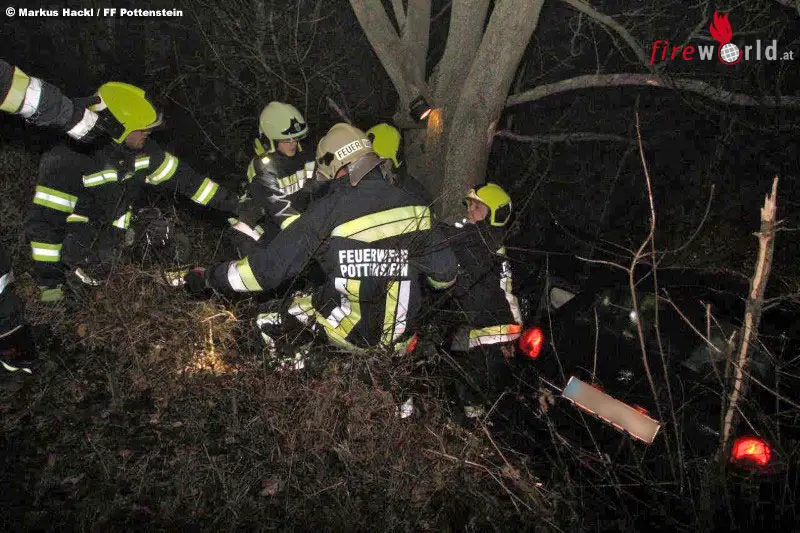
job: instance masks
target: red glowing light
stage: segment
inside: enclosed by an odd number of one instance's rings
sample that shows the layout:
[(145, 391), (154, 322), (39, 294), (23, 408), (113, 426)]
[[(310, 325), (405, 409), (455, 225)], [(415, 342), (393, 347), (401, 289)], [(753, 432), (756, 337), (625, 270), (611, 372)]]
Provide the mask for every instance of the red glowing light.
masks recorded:
[(772, 454), (770, 446), (762, 439), (755, 437), (738, 437), (734, 443), (731, 452), (731, 461), (738, 462), (751, 462), (761, 466), (766, 466), (770, 461)]
[(520, 338), (519, 343), (519, 347), (526, 356), (532, 359), (536, 359), (539, 355), (543, 346), (544, 340), (544, 334), (540, 328), (536, 327), (525, 331)]

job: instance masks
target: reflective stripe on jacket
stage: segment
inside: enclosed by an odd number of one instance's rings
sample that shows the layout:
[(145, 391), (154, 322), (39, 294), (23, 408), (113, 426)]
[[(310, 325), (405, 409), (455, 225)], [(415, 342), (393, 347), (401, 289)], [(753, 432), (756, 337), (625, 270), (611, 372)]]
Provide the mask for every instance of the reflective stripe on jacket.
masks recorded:
[(326, 283), (315, 291), (309, 302), (293, 314), (299, 319), (311, 319), (324, 324), (327, 335), (335, 342), (356, 347), (387, 346), (407, 339), (414, 331), (421, 303), (420, 284), (425, 276), (443, 288), (453, 283), (457, 270), (456, 260), (440, 232), (433, 228), (432, 212), (405, 192), (388, 184), (378, 169), (369, 173), (355, 188), (346, 179), (334, 181), (325, 196), (313, 202), (306, 213), (278, 235), (267, 247), (239, 261), (215, 266), (209, 270), (208, 282), (214, 289), (246, 292), (272, 289), (299, 273), (310, 258), (318, 261), (327, 277)]

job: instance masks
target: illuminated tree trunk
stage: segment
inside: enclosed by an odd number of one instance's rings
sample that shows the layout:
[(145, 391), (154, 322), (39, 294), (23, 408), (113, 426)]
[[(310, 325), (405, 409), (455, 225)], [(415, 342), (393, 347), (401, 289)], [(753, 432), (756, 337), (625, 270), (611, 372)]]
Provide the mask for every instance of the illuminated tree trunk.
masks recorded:
[[(410, 172), (422, 182), (436, 202), (443, 217), (449, 218), (461, 209), (461, 198), (469, 187), (483, 181), (494, 132), (521, 57), (537, 24), (543, 0), (507, 0), (497, 3), (489, 15), (489, 0), (454, 0), (451, 9), (451, 23), (444, 55), (428, 81), (423, 78), (430, 21), (430, 0), (409, 0), (405, 13), (401, 2), (393, 3), (398, 29), (393, 26), (380, 0), (351, 0), (351, 4), (369, 40), (400, 94), (400, 107), (394, 120), (404, 131), (406, 161)], [(408, 114), (408, 104), (418, 95), (424, 95), (435, 109), (428, 120), (426, 129), (420, 129)]]
[[(399, 94), (399, 105), (393, 121), (403, 132), (408, 169), (427, 189), (442, 215), (449, 220), (462, 211), (461, 200), (468, 187), (485, 180), (487, 162), (498, 121), (504, 108), (545, 98), (565, 91), (630, 85), (693, 92), (712, 100), (743, 106), (768, 105), (800, 109), (800, 97), (764, 96), (757, 98), (724, 90), (699, 80), (661, 76), (658, 69), (649, 65), (650, 58), (641, 45), (618, 19), (599, 12), (583, 0), (560, 0), (614, 36), (626, 52), (633, 52), (633, 62), (641, 72), (585, 74), (528, 89), (513, 95), (508, 94), (523, 54), (538, 24), (544, 0), (453, 0), (450, 4), (450, 20), (444, 54), (428, 78), (425, 69), (431, 21), (431, 0), (392, 0), (392, 21), (381, 0), (350, 0), (350, 4), (365, 34)], [(425, 124), (419, 126), (409, 116), (409, 103), (421, 94), (435, 109)], [(580, 133), (570, 140), (601, 141), (620, 140), (612, 135)], [(513, 138), (513, 132), (503, 132), (506, 137)]]

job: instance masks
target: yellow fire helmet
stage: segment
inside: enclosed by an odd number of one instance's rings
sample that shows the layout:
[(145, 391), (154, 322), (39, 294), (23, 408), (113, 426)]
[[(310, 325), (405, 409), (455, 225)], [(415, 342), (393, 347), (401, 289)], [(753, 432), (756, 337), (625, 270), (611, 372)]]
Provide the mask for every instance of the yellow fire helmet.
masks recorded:
[(100, 87), (96, 94), (102, 99), (101, 103), (90, 106), (91, 110), (99, 113), (107, 111), (124, 127), (124, 131), (120, 137), (114, 138), (115, 143), (122, 144), (131, 132), (139, 130), (150, 130), (162, 124), (163, 117), (147, 97), (144, 90), (131, 84), (119, 82), (107, 82)]
[(387, 123), (382, 123), (374, 126), (366, 132), (369, 139), (371, 140), (373, 149), (381, 158), (391, 160), (396, 168), (400, 166), (398, 155), (401, 139), (400, 132), (394, 127)]
[(509, 220), (511, 215), (512, 204), (510, 196), (499, 185), (492, 183), (488, 183), (476, 189), (470, 189), (467, 198), (480, 202), (487, 206), (490, 214), (488, 222), (491, 226), (500, 227), (505, 226)]
[[(275, 143), (282, 140), (303, 139), (308, 133), (309, 129), (304, 118), (297, 108), (290, 104), (274, 101), (263, 108), (259, 117), (259, 133), (269, 141), (269, 153), (275, 152), (276, 148)], [(256, 153), (265, 153), (267, 148), (262, 145), (261, 139), (256, 139)]]

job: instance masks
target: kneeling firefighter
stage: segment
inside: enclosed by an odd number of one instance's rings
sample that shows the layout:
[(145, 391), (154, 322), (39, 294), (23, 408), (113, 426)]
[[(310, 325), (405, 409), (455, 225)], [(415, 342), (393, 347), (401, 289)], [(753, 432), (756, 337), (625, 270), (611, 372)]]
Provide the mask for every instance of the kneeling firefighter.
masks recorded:
[(40, 288), (42, 301), (54, 301), (62, 299), (65, 274), (61, 258), (85, 283), (96, 284), (95, 280), (83, 273), (84, 268), (103, 269), (113, 260), (116, 250), (129, 235), (133, 205), (149, 186), (156, 187), (168, 193), (184, 195), (200, 205), (210, 207), (242, 217), (248, 215), (249, 203), (240, 204), (238, 198), (209, 177), (199, 174), (148, 137), (151, 131), (162, 124), (162, 117), (143, 90), (127, 83), (110, 82), (101, 86), (97, 92), (100, 102), (91, 108), (96, 114), (113, 119), (121, 125), (121, 131), (112, 141), (84, 154), (62, 143), (42, 156), (39, 169), (39, 178), (25, 224), (26, 237), (30, 243), (34, 262), (33, 276)]
[(512, 210), (511, 198), (499, 185), (489, 183), (469, 191), (465, 200), (467, 217), (460, 222), (443, 229), (461, 267), (459, 278), (452, 290), (455, 303), (463, 318), (463, 324), (454, 337), (450, 350), (459, 355), (459, 363), (465, 372), (455, 379), (466, 418), (483, 416), (486, 396), (497, 392), (509, 384), (516, 340), (520, 337), (523, 322), (517, 299), (512, 291), (512, 273), (503, 242)]
[(229, 220), (232, 226), (231, 238), (240, 256), (244, 257), (270, 242), (279, 231), (287, 227), (307, 208), (318, 184), (313, 178), (314, 170), (314, 156), (304, 151), (300, 141), (308, 135), (308, 126), (302, 114), (291, 104), (273, 101), (263, 108), (259, 118), (259, 137), (255, 142), (255, 155), (247, 169), (247, 191), (245, 197), (250, 199), (266, 215), (259, 225), (252, 227), (235, 218)]
[[(111, 117), (105, 116), (101, 117), (86, 107), (101, 100), (97, 97), (71, 99), (66, 97), (58, 87), (44, 80), (27, 74), (18, 67), (0, 60), (0, 111), (22, 117), (29, 123), (40, 127), (51, 126), (59, 129), (74, 139), (87, 143), (102, 135), (116, 136), (122, 133), (122, 125)], [(0, 366), (3, 370), (14, 373), (32, 374), (38, 361), (37, 352), (29, 326), (26, 322), (23, 301), (14, 293), (14, 273), (9, 256), (0, 247)]]
[(381, 347), (401, 354), (414, 346), (417, 315), (420, 309), (420, 284), (424, 276), (435, 288), (446, 288), (454, 283), (458, 266), (452, 251), (443, 244), (443, 235), (433, 227), (431, 211), (405, 192), (390, 185), (379, 168), (380, 162), (364, 132), (348, 124), (342, 123), (333, 126), (319, 143), (316, 152), (317, 178), (331, 183), (324, 196), (313, 202), (305, 213), (280, 233), (268, 246), (241, 260), (194, 271), (187, 276), (187, 284), (196, 291), (209, 287), (217, 291), (249, 292), (270, 289), (298, 274), (309, 259), (318, 261), (328, 280), (308, 297), (296, 296), (277, 311), (259, 316), (258, 323), (268, 346), (275, 336), (295, 327), (307, 327), (324, 332), (330, 342), (349, 351), (359, 352), (366, 348)]

